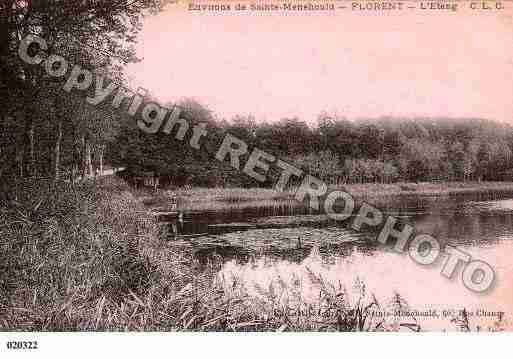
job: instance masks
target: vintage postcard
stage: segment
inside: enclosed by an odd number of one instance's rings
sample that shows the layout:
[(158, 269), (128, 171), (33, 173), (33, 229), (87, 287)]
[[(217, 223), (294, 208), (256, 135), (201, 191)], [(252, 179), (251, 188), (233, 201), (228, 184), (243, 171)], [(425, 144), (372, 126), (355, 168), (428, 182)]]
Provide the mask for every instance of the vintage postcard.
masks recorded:
[[(426, 1), (308, 0), (217, 1), (199, 0), (80, 0), (54, 1), (0, 0), (0, 330), (7, 333), (94, 332), (496, 332), (513, 330), (513, 153), (513, 2), (494, 0)], [(6, 353), (37, 350), (41, 343), (11, 336), (0, 344)]]

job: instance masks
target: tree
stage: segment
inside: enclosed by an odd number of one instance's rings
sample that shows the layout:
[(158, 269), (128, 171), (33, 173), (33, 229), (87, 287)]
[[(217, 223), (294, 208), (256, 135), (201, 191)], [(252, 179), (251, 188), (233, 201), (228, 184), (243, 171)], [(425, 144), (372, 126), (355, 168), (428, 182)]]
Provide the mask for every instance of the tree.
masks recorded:
[[(119, 73), (124, 64), (136, 61), (134, 45), (137, 34), (140, 30), (143, 16), (161, 9), (165, 2), (157, 0), (126, 0), (104, 1), (63, 0), (49, 1), (4, 0), (0, 3), (0, 83), (1, 103), (0, 114), (2, 118), (15, 116), (22, 124), (16, 131), (16, 157), (8, 156), (6, 167), (13, 169), (13, 162), (19, 162), (18, 176), (35, 175), (36, 148), (40, 147), (36, 140), (50, 135), (37, 133), (41, 128), (38, 120), (44, 116), (46, 107), (43, 100), (53, 93), (53, 89), (63, 84), (52, 83), (41, 66), (30, 66), (22, 61), (17, 54), (19, 41), (30, 33), (43, 37), (49, 45), (48, 53), (59, 53), (74, 63)], [(69, 134), (65, 131), (71, 126), (65, 126), (70, 120), (64, 111), (53, 119), (56, 123), (56, 130), (53, 142), (54, 162), (54, 174), (58, 179), (63, 155), (61, 146)], [(59, 109), (67, 105), (53, 104)]]

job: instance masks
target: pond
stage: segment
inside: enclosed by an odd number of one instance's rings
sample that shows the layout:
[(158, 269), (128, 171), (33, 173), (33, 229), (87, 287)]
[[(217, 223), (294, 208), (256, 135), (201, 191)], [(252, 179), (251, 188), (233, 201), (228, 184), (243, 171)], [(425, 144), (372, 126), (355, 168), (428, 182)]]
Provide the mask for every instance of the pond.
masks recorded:
[(513, 200), (511, 195), (496, 196), (466, 194), (452, 197), (403, 197), (394, 199), (379, 208), (385, 213), (413, 225), (417, 233), (432, 234), (443, 244), (455, 245), (477, 259), (485, 261), (495, 269), (496, 277), (494, 288), (487, 293), (477, 294), (465, 288), (461, 280), (461, 271), (457, 272), (454, 279), (448, 279), (440, 274), (445, 256), (430, 266), (417, 265), (408, 255), (395, 253), (387, 246), (380, 245), (375, 241), (376, 232), (369, 230), (358, 232), (348, 229), (348, 221), (339, 223), (319, 214), (315, 214), (300, 206), (286, 205), (276, 208), (247, 208), (225, 212), (207, 212), (184, 215), (183, 219), (169, 224), (168, 238), (175, 245), (192, 247), (199, 262), (205, 264), (214, 257), (223, 263), (219, 273), (222, 277), (242, 281), (250, 294), (258, 296), (258, 288), (266, 288), (278, 278), (286, 283), (301, 280), (301, 294), (305, 301), (315, 301), (320, 291), (308, 274), (314, 272), (330, 283), (351, 288), (356, 279), (360, 279), (384, 306), (397, 293), (406, 300), (409, 310), (427, 313), (418, 318), (423, 330), (456, 330), (456, 323), (450, 323), (455, 311), (465, 308), (469, 315), (469, 322), (473, 329), (478, 326), (484, 330), (494, 326), (503, 312), (501, 326), (510, 329), (513, 310), (513, 216)]

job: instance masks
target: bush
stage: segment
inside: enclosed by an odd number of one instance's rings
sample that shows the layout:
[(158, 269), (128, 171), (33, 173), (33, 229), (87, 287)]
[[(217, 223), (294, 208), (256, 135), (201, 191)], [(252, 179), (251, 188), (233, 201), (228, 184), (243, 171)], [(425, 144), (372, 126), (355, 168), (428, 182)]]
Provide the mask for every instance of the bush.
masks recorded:
[(129, 295), (144, 295), (161, 274), (156, 264), (151, 263), (150, 251), (141, 249), (155, 240), (156, 226), (147, 212), (120, 181), (101, 183), (102, 191), (97, 191), (98, 183), (85, 183), (75, 187), (64, 182), (54, 186), (49, 183), (25, 183), (19, 186), (18, 201), (2, 206), (0, 217), (0, 319), (0, 327), (22, 328), (28, 324), (33, 328), (42, 329), (55, 327), (62, 330), (62, 311), (80, 298), (81, 308), (67, 318), (68, 327), (75, 327), (69, 323), (91, 317), (89, 311), (101, 300), (119, 304)]

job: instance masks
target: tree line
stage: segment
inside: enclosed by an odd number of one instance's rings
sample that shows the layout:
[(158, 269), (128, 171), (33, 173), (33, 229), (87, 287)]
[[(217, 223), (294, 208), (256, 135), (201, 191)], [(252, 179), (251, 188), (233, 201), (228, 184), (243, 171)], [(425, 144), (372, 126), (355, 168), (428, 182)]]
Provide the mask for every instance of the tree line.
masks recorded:
[[(251, 147), (257, 147), (333, 184), (356, 183), (388, 183), (400, 181), (457, 181), (512, 180), (513, 131), (512, 126), (478, 118), (382, 118), (350, 120), (336, 113), (321, 112), (313, 122), (293, 117), (274, 120), (270, 122), (260, 121), (250, 115), (224, 119), (194, 99), (186, 98), (179, 101), (183, 116), (193, 125), (201, 122), (208, 125), (209, 140), (201, 152), (184, 144), (189, 140), (178, 141), (173, 134), (147, 134), (136, 126), (137, 114), (133, 119), (127, 115), (126, 106), (112, 107), (108, 98), (103, 104), (92, 106), (84, 101), (84, 94), (62, 92), (64, 78), (49, 77), (43, 66), (32, 66), (23, 62), (18, 55), (19, 41), (29, 34), (38, 34), (51, 45), (47, 52), (60, 54), (74, 64), (80, 65), (128, 87), (123, 71), (126, 64), (137, 61), (134, 45), (144, 17), (162, 10), (166, 0), (140, 0), (92, 1), (74, 0), (58, 1), (3, 0), (0, 5), (0, 176), (3, 185), (27, 178), (43, 178), (75, 180), (93, 176), (106, 166), (126, 168), (128, 178), (152, 171), (164, 184), (214, 186), (266, 186), (272, 183), (260, 184), (227, 164), (217, 162), (213, 156), (225, 134), (229, 133), (243, 140)], [(271, 170), (270, 182), (278, 175)]]
[[(213, 155), (227, 132), (247, 143), (250, 148), (257, 147), (331, 184), (412, 182), (425, 181), (501, 181), (513, 179), (513, 132), (511, 126), (480, 118), (375, 118), (351, 120), (325, 112), (320, 113), (313, 126), (297, 118), (286, 118), (271, 122), (258, 121), (252, 116), (237, 116), (228, 120), (216, 118), (214, 113), (193, 99), (184, 99), (179, 104), (183, 109), (183, 115), (190, 123), (207, 122), (209, 130), (205, 150), (199, 152), (187, 146), (187, 138), (178, 142), (172, 134), (148, 134), (141, 131), (135, 126), (124, 126), (109, 147), (112, 162), (129, 169), (133, 172), (152, 171), (167, 179), (170, 183), (209, 186), (258, 186), (262, 185), (244, 174), (231, 168), (228, 163), (218, 163)], [(272, 166), (270, 180), (264, 186), (272, 184), (280, 173), (273, 173)]]
[[(161, 10), (167, 0), (124, 0), (102, 1), (64, 0), (39, 1), (31, 0), (1, 0), (0, 5), (0, 176), (3, 187), (24, 178), (51, 178), (56, 179), (86, 177), (103, 166), (107, 142), (113, 140), (119, 125), (120, 114), (109, 108), (100, 106), (94, 107), (87, 105), (80, 96), (62, 92), (63, 78), (50, 77), (44, 67), (26, 64), (18, 54), (19, 42), (30, 34), (39, 36), (49, 44), (46, 54), (59, 54), (71, 63), (95, 70), (122, 84), (127, 84), (122, 72), (125, 65), (137, 61), (134, 46), (137, 35), (141, 29), (143, 18)], [(42, 50), (33, 47), (28, 50), (34, 55)]]

